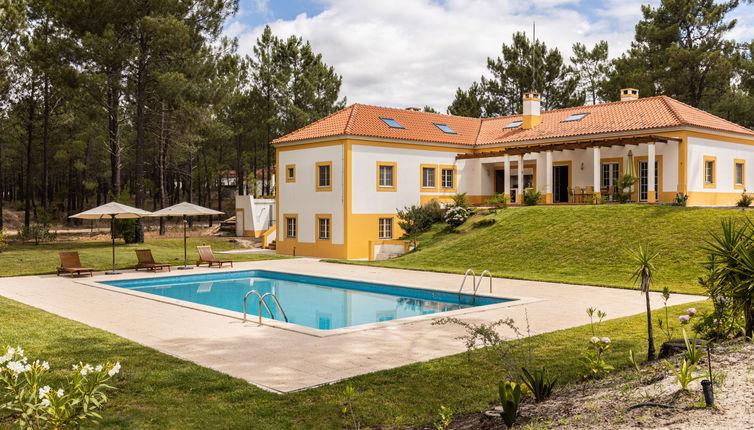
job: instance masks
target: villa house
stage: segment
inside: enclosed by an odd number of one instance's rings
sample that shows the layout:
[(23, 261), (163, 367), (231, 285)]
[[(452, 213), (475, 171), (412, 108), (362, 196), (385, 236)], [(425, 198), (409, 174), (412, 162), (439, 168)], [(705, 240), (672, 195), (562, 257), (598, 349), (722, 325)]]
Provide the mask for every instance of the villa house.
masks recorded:
[(498, 193), (508, 194), (514, 202), (521, 202), (524, 188), (540, 190), (543, 204), (590, 202), (612, 192), (631, 159), (638, 179), (633, 197), (634, 201), (672, 203), (678, 193), (688, 196), (688, 205), (710, 206), (734, 204), (746, 187), (747, 171), (754, 168), (754, 131), (664, 96), (640, 98), (636, 89), (624, 89), (618, 102), (541, 112), (538, 93), (525, 93), (523, 100), (523, 115), (479, 119), (355, 104), (273, 141), (276, 151), (278, 172), (276, 245), (279, 253), (350, 259), (371, 258), (403, 245), (396, 217), (397, 209), (434, 200), (447, 201), (454, 193), (466, 193), (471, 203), (481, 203)]

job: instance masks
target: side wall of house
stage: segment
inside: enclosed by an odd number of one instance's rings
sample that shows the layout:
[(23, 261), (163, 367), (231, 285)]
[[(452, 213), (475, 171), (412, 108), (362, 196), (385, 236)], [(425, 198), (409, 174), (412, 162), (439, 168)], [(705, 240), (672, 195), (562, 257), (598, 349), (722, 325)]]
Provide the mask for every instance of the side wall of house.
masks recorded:
[[(276, 247), (279, 253), (291, 255), (314, 256), (328, 258), (345, 258), (345, 232), (344, 225), (345, 217), (344, 204), (345, 198), (344, 187), (345, 169), (343, 140), (313, 144), (277, 148), (277, 176), (278, 180), (277, 197), (278, 222)], [(331, 186), (324, 189), (317, 190), (317, 163), (330, 163)], [(330, 218), (330, 239), (320, 240), (318, 233), (318, 218)], [(287, 218), (295, 218), (297, 226), (296, 237), (288, 237)], [(293, 168), (295, 172), (293, 179), (288, 176), (288, 168)]]
[[(747, 143), (739, 139), (730, 139), (720, 136), (704, 135), (688, 135), (688, 204), (698, 206), (726, 206), (735, 205), (744, 190), (751, 190), (750, 181), (754, 180), (754, 140)], [(743, 183), (735, 184), (736, 163), (743, 163)], [(705, 161), (713, 162), (712, 182), (708, 180), (705, 173)]]

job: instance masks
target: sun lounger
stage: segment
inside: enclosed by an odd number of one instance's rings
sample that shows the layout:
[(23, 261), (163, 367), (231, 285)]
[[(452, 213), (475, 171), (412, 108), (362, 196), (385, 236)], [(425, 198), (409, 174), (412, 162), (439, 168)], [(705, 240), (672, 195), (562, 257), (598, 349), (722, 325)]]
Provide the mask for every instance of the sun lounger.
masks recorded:
[(150, 249), (143, 249), (139, 250), (135, 250), (137, 256), (138, 262), (136, 266), (136, 270), (142, 269), (153, 270), (161, 270), (167, 268), (170, 272), (170, 264), (162, 263), (157, 263), (154, 259)]
[(202, 264), (208, 264), (209, 268), (216, 264), (220, 268), (222, 268), (223, 264), (228, 263), (233, 267), (233, 261), (226, 259), (219, 259), (215, 258), (212, 251), (211, 246), (196, 246), (199, 253), (199, 259), (196, 263), (196, 266), (200, 266)]
[(89, 276), (93, 276), (93, 269), (91, 268), (83, 267), (80, 261), (78, 252), (75, 251), (59, 252), (60, 260), (60, 265), (57, 269), (57, 277), (62, 273), (67, 273), (80, 275), (84, 272), (89, 272)]

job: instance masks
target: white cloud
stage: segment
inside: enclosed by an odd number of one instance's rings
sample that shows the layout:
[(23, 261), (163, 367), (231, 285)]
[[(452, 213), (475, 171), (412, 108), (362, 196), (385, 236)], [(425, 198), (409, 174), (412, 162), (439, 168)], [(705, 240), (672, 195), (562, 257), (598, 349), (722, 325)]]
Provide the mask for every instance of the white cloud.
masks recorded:
[[(627, 49), (633, 37), (635, 23), (641, 18), (640, 5), (647, 0), (607, 0), (592, 9), (576, 0), (535, 0), (533, 4), (514, 0), (446, 0), (441, 3), (430, 0), (327, 0), (321, 13), (315, 16), (301, 14), (290, 20), (277, 20), (269, 23), (277, 36), (297, 35), (309, 40), (316, 51), (343, 76), (342, 94), (348, 97), (349, 103), (361, 103), (400, 107), (429, 105), (443, 112), (453, 98), (457, 87), (466, 88), (486, 72), (486, 58), (499, 56), (501, 43), (510, 43), (512, 34), (518, 30), (531, 34), (532, 21), (536, 21), (537, 37), (551, 47), (558, 47), (566, 58), (570, 56), (572, 43), (581, 42), (590, 46), (602, 39), (609, 41), (611, 57)], [(226, 33), (239, 38), (240, 51), (249, 55), (263, 27), (246, 28), (230, 25)], [(266, 5), (264, 0), (256, 2), (258, 10), (259, 4)]]

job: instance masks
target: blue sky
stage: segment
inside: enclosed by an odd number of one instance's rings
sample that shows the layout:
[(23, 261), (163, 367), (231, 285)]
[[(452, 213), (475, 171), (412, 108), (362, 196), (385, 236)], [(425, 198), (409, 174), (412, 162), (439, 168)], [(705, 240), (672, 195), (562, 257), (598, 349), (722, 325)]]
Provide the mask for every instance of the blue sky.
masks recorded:
[[(500, 43), (509, 43), (512, 34), (517, 31), (531, 32), (532, 20), (537, 22), (537, 37), (549, 46), (559, 48), (566, 58), (571, 54), (571, 46), (578, 41), (590, 46), (601, 40), (608, 40), (611, 56), (616, 56), (627, 49), (633, 37), (635, 23), (641, 19), (641, 4), (659, 4), (658, 0), (428, 0), (241, 0), (239, 13), (226, 26), (226, 35), (238, 38), (240, 52), (249, 54), (264, 25), (270, 25), (274, 33), (283, 37), (298, 35), (311, 42), (314, 49), (343, 76), (342, 93), (350, 102), (399, 107), (430, 105), (444, 113), (458, 87), (466, 88), (486, 72), (486, 58), (500, 56)], [(752, 40), (754, 36), (754, 5), (741, 5), (730, 17), (740, 21), (730, 36), (738, 40)]]

